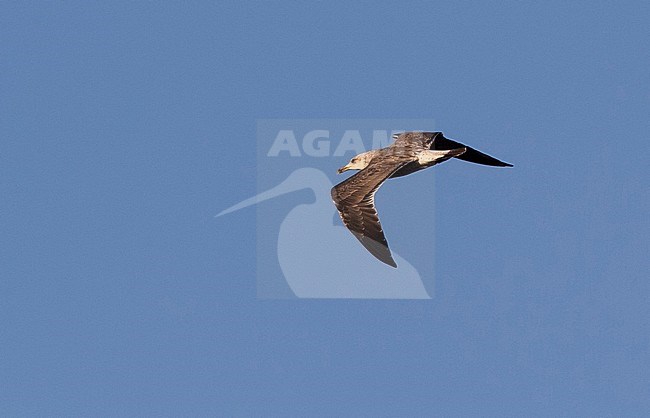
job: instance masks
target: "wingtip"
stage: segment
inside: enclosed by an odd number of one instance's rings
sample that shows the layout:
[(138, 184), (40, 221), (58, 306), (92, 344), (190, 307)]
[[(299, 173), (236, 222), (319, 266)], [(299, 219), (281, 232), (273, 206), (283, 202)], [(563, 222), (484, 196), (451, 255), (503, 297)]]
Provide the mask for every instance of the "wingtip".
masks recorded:
[(396, 263), (392, 258), (388, 259), (376, 257), (378, 260), (387, 265), (393, 268), (397, 268), (398, 267)]
[(378, 259), (382, 262), (394, 268), (397, 268), (397, 264), (394, 259), (387, 247), (388, 253), (386, 254), (372, 254)]
[(394, 268), (397, 268), (397, 264), (390, 254), (386, 257), (387, 256), (381, 256), (377, 254), (373, 254), (377, 259), (385, 264)]

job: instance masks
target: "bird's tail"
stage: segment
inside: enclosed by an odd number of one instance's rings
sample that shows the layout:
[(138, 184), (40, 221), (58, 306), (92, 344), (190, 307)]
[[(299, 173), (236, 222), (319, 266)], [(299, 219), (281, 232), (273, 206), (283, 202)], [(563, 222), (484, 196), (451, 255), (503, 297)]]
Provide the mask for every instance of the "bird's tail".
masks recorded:
[(459, 156), (463, 154), (467, 151), (467, 147), (461, 147), (463, 148), (458, 148), (450, 150), (448, 150), (446, 156), (451, 157), (455, 157)]
[(454, 157), (461, 155), (466, 151), (466, 147), (447, 150), (427, 150), (420, 153), (419, 157), (419, 163), (422, 165), (428, 166), (440, 163)]

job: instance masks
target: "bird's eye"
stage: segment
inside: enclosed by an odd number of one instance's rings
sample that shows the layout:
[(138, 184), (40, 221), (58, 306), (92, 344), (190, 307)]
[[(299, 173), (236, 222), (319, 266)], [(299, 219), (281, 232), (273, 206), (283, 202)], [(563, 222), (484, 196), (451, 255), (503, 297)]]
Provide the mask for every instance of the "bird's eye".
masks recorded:
[(351, 161), (352, 163), (356, 163), (358, 161), (357, 158), (353, 158)]

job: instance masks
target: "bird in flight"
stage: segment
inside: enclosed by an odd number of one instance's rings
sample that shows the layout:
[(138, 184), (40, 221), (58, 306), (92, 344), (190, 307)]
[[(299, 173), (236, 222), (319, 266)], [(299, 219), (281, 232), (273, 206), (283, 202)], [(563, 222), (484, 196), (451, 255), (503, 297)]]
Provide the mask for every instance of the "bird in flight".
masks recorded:
[(406, 132), (392, 136), (395, 140), (390, 146), (362, 153), (352, 158), (348, 164), (338, 169), (338, 173), (350, 170), (361, 170), (332, 188), (331, 195), (335, 205), (344, 224), (369, 252), (379, 260), (393, 267), (397, 266), (392, 256), (375, 207), (374, 198), (376, 192), (385, 180), (410, 174), (443, 162), (454, 157), (466, 161), (479, 164), (502, 167), (512, 167), (512, 165), (501, 161), (472, 148), (444, 137), (442, 132)]

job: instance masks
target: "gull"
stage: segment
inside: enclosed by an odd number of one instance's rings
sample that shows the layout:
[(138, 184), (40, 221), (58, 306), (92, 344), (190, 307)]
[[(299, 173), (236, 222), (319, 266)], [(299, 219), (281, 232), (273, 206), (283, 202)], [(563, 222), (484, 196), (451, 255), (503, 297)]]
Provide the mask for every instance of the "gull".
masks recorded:
[(350, 170), (361, 170), (352, 176), (331, 188), (331, 197), (345, 226), (374, 257), (393, 267), (397, 267), (390, 250), (382, 228), (374, 202), (375, 193), (386, 179), (404, 176), (435, 165), (454, 157), (466, 161), (486, 165), (504, 167), (512, 167), (512, 165), (501, 161), (472, 148), (444, 137), (443, 132), (405, 132), (393, 135), (394, 141), (390, 146), (362, 153), (352, 158), (348, 164), (338, 169), (338, 173)]

